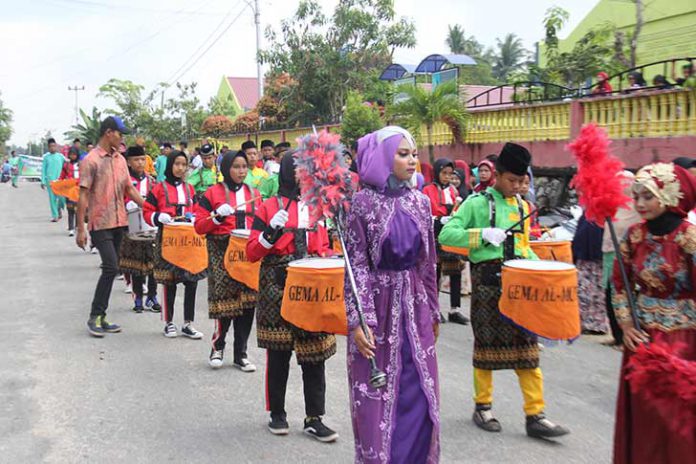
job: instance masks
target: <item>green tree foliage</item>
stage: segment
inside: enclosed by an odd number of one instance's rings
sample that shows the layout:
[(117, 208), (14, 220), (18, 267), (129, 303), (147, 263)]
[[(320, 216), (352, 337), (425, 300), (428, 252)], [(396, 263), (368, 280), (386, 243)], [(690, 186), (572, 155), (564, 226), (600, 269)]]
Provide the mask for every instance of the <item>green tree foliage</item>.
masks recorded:
[(109, 99), (116, 105), (115, 108), (108, 108), (103, 112), (108, 115), (116, 115), (121, 117), (126, 125), (137, 130), (141, 121), (143, 114), (147, 112), (143, 99), (143, 92), (145, 89), (142, 85), (136, 84), (129, 80), (123, 80), (112, 78), (105, 84), (100, 87), (97, 97)]
[(502, 82), (507, 82), (510, 75), (522, 69), (526, 66), (529, 53), (524, 47), (521, 39), (512, 33), (508, 33), (503, 40), (497, 39), (497, 52), (493, 66), (493, 75)]
[(402, 85), (398, 90), (406, 95), (405, 99), (391, 106), (390, 113), (398, 123), (405, 125), (415, 136), (420, 136), (421, 128), (426, 127), (426, 138), (431, 163), (434, 163), (433, 134), (433, 125), (438, 122), (444, 122), (450, 127), (456, 139), (460, 140), (463, 138), (466, 121), (468, 117), (465, 107), (459, 97), (456, 81), (449, 81), (438, 86), (432, 91), (420, 85)]
[(100, 111), (94, 106), (90, 115), (84, 112), (81, 108), (79, 112), (82, 120), (80, 124), (73, 125), (71, 129), (64, 134), (67, 139), (80, 138), (85, 143), (88, 141), (96, 144), (99, 139), (99, 130), (102, 118)]
[(270, 47), (259, 54), (260, 61), (269, 65), (272, 76), (286, 71), (296, 84), (285, 103), (288, 115), (310, 122), (335, 121), (339, 119), (349, 90), (366, 91), (375, 79), (373, 71), (382, 69), (390, 63), (393, 52), (398, 48), (413, 48), (415, 44), (415, 26), (409, 20), (396, 18), (393, 0), (340, 0), (331, 17), (327, 17), (316, 0), (301, 0), (294, 16), (281, 22), (280, 34), (270, 29), (265, 32)]
[(217, 139), (223, 135), (231, 133), (233, 129), (233, 123), (231, 119), (224, 115), (213, 115), (207, 117), (203, 122), (200, 129), (200, 133), (206, 136), (210, 136)]
[(0, 151), (4, 151), (5, 143), (12, 136), (13, 130), (11, 125), (13, 120), (13, 112), (9, 108), (5, 107), (1, 99), (0, 100)]
[(449, 48), (451, 53), (458, 54), (464, 54), (469, 56), (476, 60), (477, 66), (463, 66), (459, 67), (459, 76), (460, 82), (466, 84), (489, 85), (498, 85), (502, 82), (493, 75), (493, 69), (492, 64), (495, 60), (494, 52), (490, 49), (486, 49), (484, 45), (477, 41), (474, 36), (466, 36), (465, 32), (462, 26), (458, 25), (450, 26), (449, 24), (447, 37), (445, 43)]
[(361, 137), (383, 127), (384, 123), (380, 117), (378, 109), (373, 105), (366, 102), (363, 96), (358, 92), (351, 92), (348, 95), (345, 109), (340, 128), (340, 132), (343, 144), (350, 148), (352, 143), (356, 141)]

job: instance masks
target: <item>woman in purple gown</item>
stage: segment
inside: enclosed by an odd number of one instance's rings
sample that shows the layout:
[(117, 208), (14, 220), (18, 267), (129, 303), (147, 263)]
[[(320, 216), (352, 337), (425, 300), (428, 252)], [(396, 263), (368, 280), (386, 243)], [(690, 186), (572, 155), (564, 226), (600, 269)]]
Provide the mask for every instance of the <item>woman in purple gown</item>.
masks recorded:
[[(435, 344), (439, 328), (439, 311), (436, 280), (436, 256), (429, 199), (412, 186), (417, 163), (415, 140), (407, 131), (398, 127), (387, 127), (359, 139), (358, 162), (360, 181), (364, 188), (354, 196), (348, 219), (346, 246), (354, 271), (359, 296), (371, 334), (369, 342), (360, 329), (355, 299), (347, 281), (345, 294), (349, 329), (347, 362), (352, 416), (357, 463), (435, 463), (439, 461), (439, 391)], [(387, 386), (375, 390), (369, 385), (370, 365), (368, 359), (373, 356), (387, 376)]]

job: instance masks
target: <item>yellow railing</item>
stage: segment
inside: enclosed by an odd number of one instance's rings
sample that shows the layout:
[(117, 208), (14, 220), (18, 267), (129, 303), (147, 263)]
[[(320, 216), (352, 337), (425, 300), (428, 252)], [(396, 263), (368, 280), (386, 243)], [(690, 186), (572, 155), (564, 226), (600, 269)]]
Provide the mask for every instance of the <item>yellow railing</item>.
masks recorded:
[(570, 138), (570, 103), (560, 103), (512, 107), (490, 111), (472, 111), (465, 135), (465, 143), (496, 143), (510, 141), (531, 141), (562, 140)]
[(608, 98), (595, 98), (583, 101), (584, 113), (584, 122), (594, 122), (601, 126), (606, 128), (611, 138), (652, 137), (658, 137), (696, 134), (696, 91), (673, 90), (675, 91), (650, 91), (633, 93), (628, 96)]

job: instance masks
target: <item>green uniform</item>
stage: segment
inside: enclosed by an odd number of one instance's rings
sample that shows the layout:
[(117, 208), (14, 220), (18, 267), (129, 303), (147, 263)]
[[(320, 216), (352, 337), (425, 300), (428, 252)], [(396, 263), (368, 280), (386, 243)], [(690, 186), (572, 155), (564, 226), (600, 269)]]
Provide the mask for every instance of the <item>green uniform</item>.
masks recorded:
[(61, 171), (65, 162), (65, 159), (61, 153), (50, 153), (50, 152), (43, 155), (42, 163), (41, 184), (47, 189), (49, 197), (49, 202), (52, 218), (57, 219), (59, 216), (61, 211), (65, 205), (64, 197), (58, 196), (53, 193), (50, 183), (56, 180), (60, 177)]
[(244, 183), (253, 188), (258, 189), (260, 185), (263, 180), (269, 177), (268, 173), (263, 169), (257, 167), (249, 170), (247, 176), (244, 181)]
[(190, 185), (194, 187), (195, 193), (201, 195), (205, 193), (209, 187), (223, 180), (223, 176), (215, 166), (212, 168), (207, 168), (203, 166), (192, 171), (190, 175), (188, 176), (187, 181)]
[(16, 187), (18, 183), (19, 176), (21, 175), (23, 168), (23, 161), (20, 156), (17, 156), (10, 158), (9, 163), (11, 167), (11, 179), (12, 185)]
[(156, 179), (158, 183), (164, 181), (165, 177), (165, 173), (167, 161), (167, 157), (164, 155), (160, 155), (156, 158), (155, 165), (156, 174)]
[(263, 199), (264, 200), (277, 195), (279, 188), (279, 178), (277, 174), (275, 174), (263, 180), (258, 188)]

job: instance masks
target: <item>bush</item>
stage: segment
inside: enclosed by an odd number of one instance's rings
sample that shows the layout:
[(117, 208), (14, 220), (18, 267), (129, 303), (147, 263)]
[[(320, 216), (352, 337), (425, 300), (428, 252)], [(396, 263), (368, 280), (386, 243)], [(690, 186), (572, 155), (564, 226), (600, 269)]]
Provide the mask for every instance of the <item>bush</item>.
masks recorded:
[(384, 127), (384, 123), (380, 116), (377, 108), (375, 105), (365, 102), (362, 95), (357, 92), (351, 92), (348, 95), (341, 125), (339, 131), (342, 138), (342, 143), (349, 147), (362, 136)]

